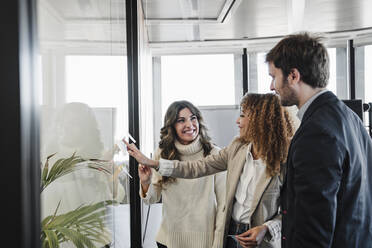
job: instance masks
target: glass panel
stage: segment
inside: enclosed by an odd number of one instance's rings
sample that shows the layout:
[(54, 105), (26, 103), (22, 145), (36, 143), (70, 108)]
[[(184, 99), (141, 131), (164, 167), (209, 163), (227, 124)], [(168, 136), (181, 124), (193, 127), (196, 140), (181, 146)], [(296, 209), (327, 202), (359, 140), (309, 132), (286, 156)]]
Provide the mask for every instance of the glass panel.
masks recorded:
[[(161, 56), (162, 101), (162, 113), (164, 113), (169, 105), (174, 101), (179, 100), (187, 100), (198, 106), (215, 105), (235, 105), (234, 72), (234, 54), (220, 54), (218, 55), (195, 55), (173, 56)], [(209, 97), (205, 97), (207, 93)]]
[(38, 0), (38, 25), (40, 41), (40, 58), (42, 79), (41, 134), (42, 182), (41, 202), (42, 208), (42, 241), (45, 248), (47, 243), (58, 243), (59, 247), (130, 247), (129, 179), (126, 173), (128, 169), (128, 154), (120, 149), (118, 142), (128, 131), (127, 117), (128, 113), (127, 64), (126, 51), (125, 0), (109, 1), (92, 0), (88, 1), (70, 1)]
[(327, 87), (327, 89), (331, 91), (336, 95), (337, 95), (337, 86), (336, 81), (337, 77), (336, 72), (336, 48), (328, 48), (327, 50), (329, 55), (330, 65), (330, 70), (329, 81)]
[(364, 55), (365, 62), (364, 69), (365, 67), (364, 73), (365, 71), (364, 89), (365, 97), (364, 102), (372, 102), (372, 70), (369, 68), (372, 68), (372, 45), (368, 45), (370, 46), (365, 46), (365, 57)]
[(272, 79), (268, 72), (268, 65), (265, 61), (266, 53), (258, 53), (257, 56), (257, 71), (258, 93), (267, 93), (271, 92), (270, 87), (271, 81)]

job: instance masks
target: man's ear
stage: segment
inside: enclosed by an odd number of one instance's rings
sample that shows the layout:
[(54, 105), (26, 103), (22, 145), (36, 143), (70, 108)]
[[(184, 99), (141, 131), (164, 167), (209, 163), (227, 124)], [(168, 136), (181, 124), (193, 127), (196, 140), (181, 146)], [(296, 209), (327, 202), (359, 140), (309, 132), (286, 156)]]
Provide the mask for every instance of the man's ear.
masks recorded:
[(297, 84), (301, 79), (301, 75), (297, 68), (292, 68), (290, 71), (290, 72), (288, 76), (288, 80), (290, 83)]

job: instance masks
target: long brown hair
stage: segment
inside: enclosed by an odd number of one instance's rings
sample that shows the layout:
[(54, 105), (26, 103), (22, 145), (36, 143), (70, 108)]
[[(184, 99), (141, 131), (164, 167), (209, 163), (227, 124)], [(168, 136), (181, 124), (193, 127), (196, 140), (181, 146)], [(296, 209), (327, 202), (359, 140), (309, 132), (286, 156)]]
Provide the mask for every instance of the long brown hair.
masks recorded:
[(271, 93), (267, 94), (260, 94), (250, 93), (244, 95), (241, 101), (241, 110), (248, 115), (249, 121), (240, 138), (243, 143), (252, 143), (254, 149), (258, 156), (264, 161), (267, 166), (267, 173), (272, 176), (276, 175), (280, 173), (280, 167), (286, 160), (291, 137), (293, 136), (294, 130), (293, 122), (290, 117), (288, 112), (280, 103), (279, 97)]
[[(175, 125), (180, 111), (186, 108), (188, 108), (192, 114), (196, 116), (199, 123), (199, 137), (202, 147), (204, 156), (209, 155), (212, 149), (211, 139), (207, 133), (207, 129), (202, 116), (200, 110), (191, 103), (187, 101), (183, 100), (184, 101), (176, 101), (171, 104), (168, 108), (165, 115), (164, 120), (164, 125), (161, 129), (160, 134), (160, 138), (159, 147), (161, 150), (160, 158), (171, 160), (180, 160), (180, 154), (175, 145), (177, 137), (176, 131), (174, 127)], [(170, 177), (163, 177), (161, 182), (163, 184), (175, 181), (175, 179)]]

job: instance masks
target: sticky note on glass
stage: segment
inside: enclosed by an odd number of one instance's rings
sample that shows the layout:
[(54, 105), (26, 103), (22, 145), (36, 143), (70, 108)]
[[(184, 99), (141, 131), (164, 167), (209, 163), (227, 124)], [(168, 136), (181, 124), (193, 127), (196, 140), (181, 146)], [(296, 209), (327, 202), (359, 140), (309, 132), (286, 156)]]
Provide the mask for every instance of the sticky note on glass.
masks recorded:
[(119, 148), (123, 153), (124, 154), (128, 153), (127, 152), (127, 148), (124, 142), (122, 141), (124, 140), (126, 140), (129, 142), (129, 138), (133, 143), (136, 143), (136, 141), (128, 132), (127, 136), (124, 136), (123, 140), (121, 140), (117, 143), (117, 144)]
[[(136, 143), (136, 140), (132, 137), (130, 133), (128, 133), (128, 136), (130, 140), (134, 143)], [(129, 140), (128, 139), (128, 141), (129, 141)]]

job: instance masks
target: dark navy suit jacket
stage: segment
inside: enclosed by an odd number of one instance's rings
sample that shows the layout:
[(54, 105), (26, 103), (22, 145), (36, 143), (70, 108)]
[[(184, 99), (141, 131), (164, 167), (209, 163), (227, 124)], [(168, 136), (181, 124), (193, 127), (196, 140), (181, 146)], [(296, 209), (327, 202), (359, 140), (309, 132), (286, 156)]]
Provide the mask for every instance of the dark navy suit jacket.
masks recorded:
[(281, 204), (283, 220), (282, 225), (282, 248), (321, 248), (325, 247), (340, 248), (344, 247), (351, 248), (357, 248), (372, 247), (372, 142), (363, 124), (357, 115), (351, 110), (331, 92), (326, 92), (317, 97), (311, 104), (305, 113), (300, 126), (293, 138), (289, 150), (287, 164), (287, 174), (281, 193)]

